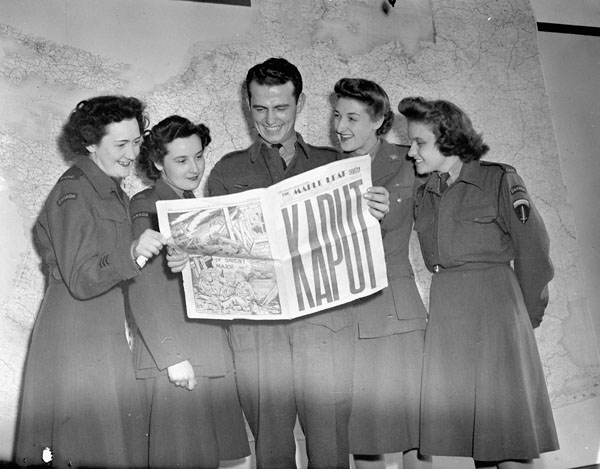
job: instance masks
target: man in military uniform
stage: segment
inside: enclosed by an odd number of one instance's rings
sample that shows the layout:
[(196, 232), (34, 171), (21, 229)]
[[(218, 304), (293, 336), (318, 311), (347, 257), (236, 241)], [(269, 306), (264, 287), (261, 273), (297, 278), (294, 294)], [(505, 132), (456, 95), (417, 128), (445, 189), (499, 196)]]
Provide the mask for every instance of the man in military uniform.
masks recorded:
[[(244, 411), (255, 440), (257, 468), (295, 468), (295, 440), (293, 432), (297, 415), (305, 435), (310, 466), (316, 468), (349, 468), (349, 454), (347, 428), (351, 399), (353, 364), (353, 316), (350, 308), (334, 308), (329, 310), (291, 321), (237, 321), (229, 328), (234, 357), (238, 389)], [(265, 188), (282, 180), (340, 159), (342, 155), (336, 149), (309, 145), (295, 130), (295, 120), (305, 103), (301, 74), (295, 66), (283, 58), (271, 58), (249, 69), (246, 79), (247, 98), (254, 126), (258, 133), (258, 139), (248, 148), (225, 155), (214, 167), (209, 177), (207, 187), (209, 196), (237, 193), (250, 189)], [(372, 214), (380, 219), (389, 211), (387, 191), (373, 188), (366, 196)]]

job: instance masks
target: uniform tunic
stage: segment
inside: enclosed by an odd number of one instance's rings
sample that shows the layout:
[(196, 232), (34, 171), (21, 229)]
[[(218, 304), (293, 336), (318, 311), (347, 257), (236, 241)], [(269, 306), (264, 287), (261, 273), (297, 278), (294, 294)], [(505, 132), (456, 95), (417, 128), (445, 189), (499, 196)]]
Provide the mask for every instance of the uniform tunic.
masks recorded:
[(355, 368), (352, 412), (350, 422), (350, 451), (356, 454), (378, 454), (405, 451), (419, 447), (419, 409), (425, 326), (427, 313), (417, 288), (408, 255), (409, 243), (413, 221), (413, 196), (415, 180), (413, 164), (407, 158), (408, 147), (394, 145), (380, 139), (381, 144), (373, 160), (371, 169), (373, 185), (386, 187), (390, 195), (390, 210), (381, 223), (381, 227), (389, 284), (387, 288), (368, 297), (357, 300), (353, 305), (357, 324), (355, 350)]
[[(421, 432), (421, 452), (430, 455), (465, 456), (484, 461), (538, 458), (540, 453), (558, 449), (557, 437), (543, 372), (533, 330), (541, 321), (547, 300), (544, 289), (554, 274), (549, 257), (549, 240), (542, 220), (528, 195), (522, 180), (511, 166), (474, 161), (463, 165), (458, 179), (441, 195), (439, 191), (439, 179), (435, 172), (417, 192), (415, 224), (427, 268), (434, 272), (430, 292), (430, 313), (426, 336), (422, 399)], [(513, 209), (523, 205), (529, 206), (528, 219)]]
[[(220, 460), (237, 459), (250, 454), (244, 420), (235, 385), (232, 356), (224, 329), (219, 323), (186, 319), (182, 275), (170, 272), (164, 252), (149, 260), (142, 271), (129, 287), (129, 302), (139, 333), (135, 346), (137, 376), (144, 381), (146, 396), (146, 407), (149, 418), (149, 467), (195, 467), (204, 468), (217, 467)], [(147, 229), (159, 230), (155, 202), (180, 198), (167, 183), (160, 178), (154, 186), (137, 194), (132, 198), (130, 209), (134, 238)], [(192, 391), (174, 385), (168, 380), (167, 367), (189, 359), (194, 369), (197, 385)]]
[[(350, 410), (353, 362), (353, 314), (348, 308), (336, 308), (295, 320), (259, 322), (236, 320), (230, 327), (230, 338), (233, 349), (237, 382), (243, 409), (256, 442), (257, 468), (295, 468), (295, 440), (293, 431), (297, 415), (305, 435), (309, 466), (315, 468), (342, 468), (350, 466), (347, 429)], [(207, 187), (210, 196), (237, 193), (250, 189), (264, 188), (287, 178), (338, 160), (341, 154), (333, 148), (307, 145), (299, 134), (295, 154), (286, 169), (276, 148), (271, 148), (260, 140), (247, 149), (226, 155), (216, 164), (209, 177)]]
[(40, 465), (44, 446), (53, 450), (53, 467), (136, 467), (146, 465), (146, 442), (138, 391), (124, 325), (125, 319), (124, 300), (121, 286), (124, 281), (137, 276), (139, 271), (130, 255), (131, 233), (128, 211), (128, 199), (117, 184), (88, 158), (82, 156), (77, 163), (64, 173), (50, 193), (34, 229), (34, 234), (43, 259), (48, 267), (48, 285), (33, 331), (24, 375), (21, 413), (17, 435), (16, 462), (20, 465)]

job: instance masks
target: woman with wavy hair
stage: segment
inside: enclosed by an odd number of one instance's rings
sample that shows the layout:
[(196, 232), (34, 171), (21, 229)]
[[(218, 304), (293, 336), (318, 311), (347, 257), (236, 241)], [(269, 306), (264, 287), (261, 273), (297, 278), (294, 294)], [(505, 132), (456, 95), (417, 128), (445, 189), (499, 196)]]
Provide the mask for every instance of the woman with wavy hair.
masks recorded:
[(41, 256), (48, 268), (47, 289), (33, 329), (24, 375), (22, 403), (16, 445), (16, 462), (18, 466), (88, 467), (144, 467), (147, 460), (144, 421), (126, 333), (126, 318), (123, 289), (129, 281), (140, 274), (141, 268), (135, 261), (141, 257), (152, 258), (166, 243), (161, 233), (145, 229), (132, 238), (128, 211), (129, 199), (120, 186), (121, 180), (128, 176), (139, 151), (146, 122), (143, 103), (133, 97), (101, 96), (81, 101), (70, 115), (63, 129), (62, 140), (70, 154), (75, 155), (75, 162), (61, 177), (50, 192), (33, 230)]
[(548, 300), (548, 282), (553, 278), (553, 267), (549, 257), (549, 239), (543, 222), (522, 180), (511, 165), (479, 161), (490, 150), (463, 110), (448, 101), (408, 97), (399, 102), (398, 110), (407, 119), (410, 144), (409, 156), (414, 160), (418, 174), (428, 175), (427, 182), (418, 188), (415, 199), (415, 226), (426, 266), (433, 274), (430, 292), (429, 318), (426, 332), (421, 407), (420, 448), (425, 455), (473, 457), (477, 468), (496, 467), (504, 469), (528, 466), (542, 453), (559, 449), (548, 393), (533, 330), (540, 325)]
[(414, 167), (407, 155), (409, 147), (390, 143), (384, 137), (392, 127), (394, 116), (387, 93), (375, 82), (360, 78), (342, 78), (334, 86), (333, 124), (341, 147), (347, 157), (371, 155), (372, 185), (385, 187), (389, 193), (389, 211), (380, 222), (389, 286), (383, 290), (353, 303), (352, 308), (355, 314), (355, 358), (352, 409), (349, 427), (350, 448), (357, 467), (384, 467), (383, 453), (403, 453), (403, 467), (431, 467), (431, 463), (418, 455), (419, 439), (419, 404), (426, 311), (416, 285), (413, 271), (409, 258), (409, 244), (413, 222), (413, 193), (416, 179)]
[[(236, 389), (232, 356), (223, 325), (213, 321), (191, 320), (186, 317), (184, 294), (181, 276), (169, 271), (162, 255), (149, 261), (141, 274), (129, 287), (131, 309), (139, 331), (139, 338), (136, 342), (136, 371), (145, 391), (145, 402), (149, 421), (148, 426), (149, 468), (185, 467), (216, 468), (221, 460), (231, 460), (245, 457), (250, 454), (243, 416)], [(204, 152), (211, 139), (209, 130), (204, 124), (195, 124), (186, 118), (173, 115), (162, 120), (146, 133), (137, 162), (138, 168), (155, 184), (133, 196), (130, 211), (134, 236), (148, 229), (158, 230), (156, 201), (193, 197), (203, 177), (205, 165)]]

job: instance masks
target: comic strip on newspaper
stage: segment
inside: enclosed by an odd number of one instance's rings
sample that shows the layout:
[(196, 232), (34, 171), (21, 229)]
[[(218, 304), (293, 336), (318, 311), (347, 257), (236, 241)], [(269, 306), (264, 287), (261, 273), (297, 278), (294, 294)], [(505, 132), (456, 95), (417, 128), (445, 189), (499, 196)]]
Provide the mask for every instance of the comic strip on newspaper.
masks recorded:
[(160, 232), (189, 254), (190, 261), (183, 272), (187, 314), (189, 318), (223, 319), (287, 320), (310, 314), (369, 295), (388, 286), (379, 223), (369, 212), (363, 195), (371, 185), (369, 155), (338, 161), (287, 179), (265, 189), (256, 189), (237, 194), (206, 198), (170, 200), (157, 202)]

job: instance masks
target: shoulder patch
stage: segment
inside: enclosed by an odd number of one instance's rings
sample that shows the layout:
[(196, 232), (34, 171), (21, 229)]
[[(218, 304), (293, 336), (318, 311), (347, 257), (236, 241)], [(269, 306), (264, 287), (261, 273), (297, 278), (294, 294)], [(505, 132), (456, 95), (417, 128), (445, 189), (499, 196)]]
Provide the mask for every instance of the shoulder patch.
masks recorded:
[(513, 195), (520, 192), (521, 193), (527, 194), (527, 190), (526, 189), (523, 185), (519, 184), (516, 184), (510, 187), (510, 191), (511, 195)]
[(530, 204), (528, 200), (524, 198), (520, 198), (513, 202), (513, 207), (515, 214), (521, 223), (524, 224), (526, 223), (529, 217), (530, 211)]
[(62, 206), (62, 205), (65, 201), (78, 199), (77, 198), (78, 194), (76, 193), (67, 193), (63, 195), (56, 201), (56, 202), (58, 206)]
[(150, 213), (147, 211), (139, 211), (141, 212), (137, 212), (132, 215), (131, 216), (131, 220), (132, 222), (137, 219), (140, 218), (150, 218)]
[(521, 177), (517, 173), (514, 167), (507, 165), (506, 166), (504, 178), (509, 192), (509, 198), (515, 215), (522, 224), (525, 224), (529, 218), (531, 207), (531, 203), (529, 199), (528, 192)]

